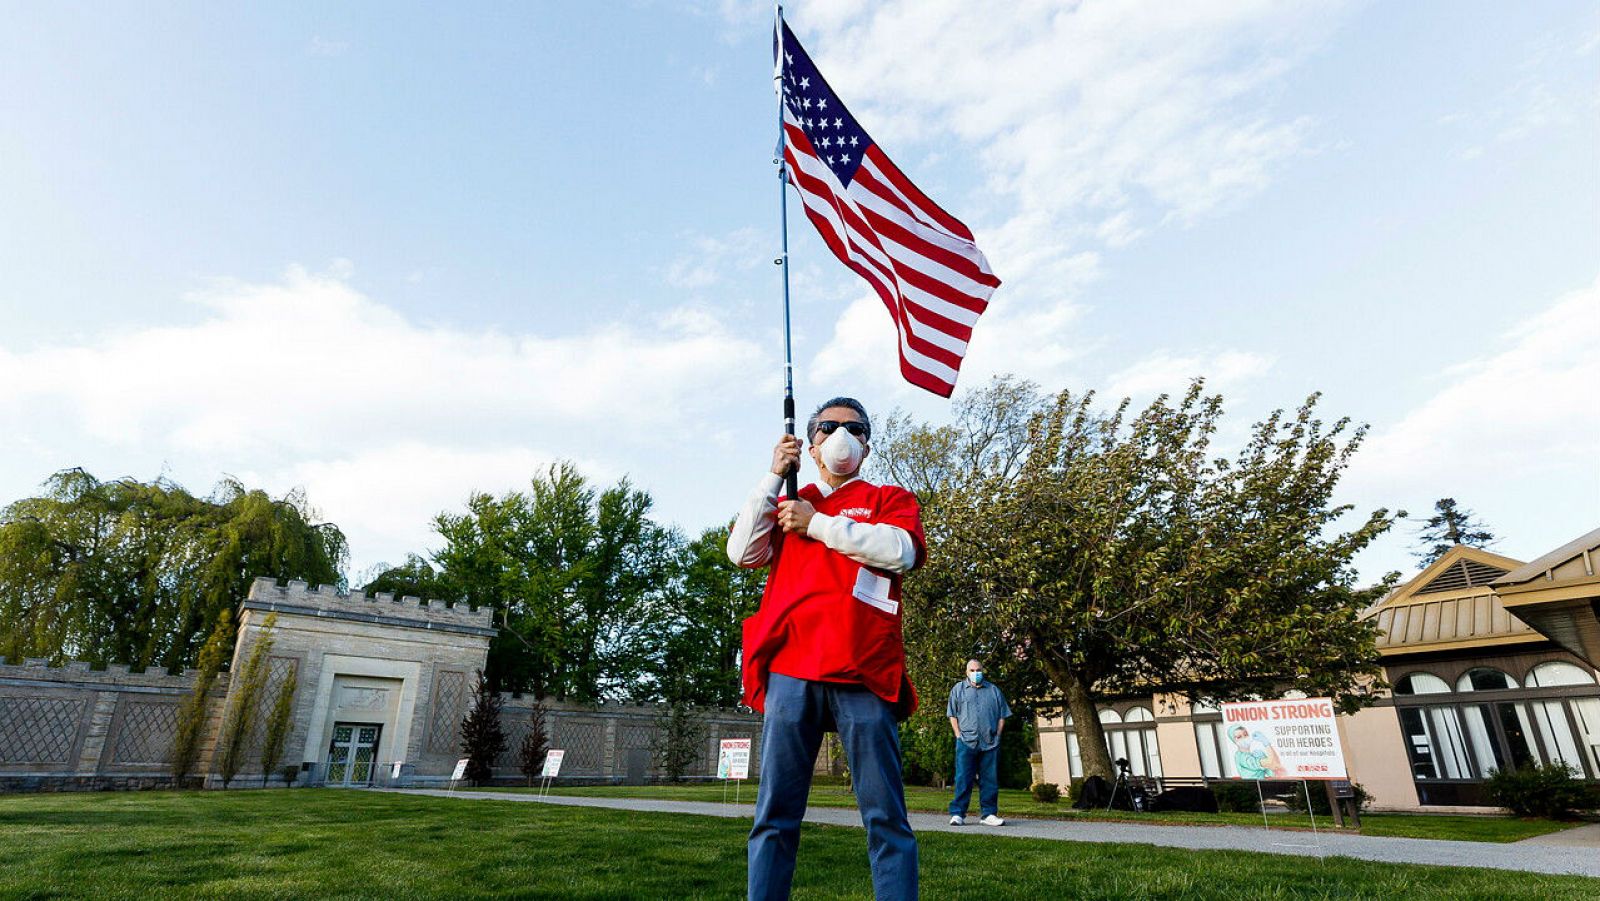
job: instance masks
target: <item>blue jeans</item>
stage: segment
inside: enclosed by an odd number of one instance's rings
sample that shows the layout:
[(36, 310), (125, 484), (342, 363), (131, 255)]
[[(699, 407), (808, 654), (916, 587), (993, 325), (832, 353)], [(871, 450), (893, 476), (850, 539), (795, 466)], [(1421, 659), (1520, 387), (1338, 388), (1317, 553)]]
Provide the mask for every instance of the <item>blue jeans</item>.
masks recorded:
[(874, 890), (877, 901), (912, 901), (918, 897), (918, 846), (907, 819), (897, 727), (891, 706), (864, 687), (802, 680), (771, 673), (767, 690), (762, 738), (760, 779), (753, 827), (747, 845), (749, 899), (788, 899), (794, 873), (801, 821), (805, 813), (815, 760), (825, 731), (837, 731), (844, 746), (867, 839)]
[(979, 786), (980, 816), (997, 815), (998, 805), (998, 793), (997, 770), (999, 746), (981, 752), (957, 739), (956, 748), (954, 795), (949, 811), (952, 816), (966, 816), (970, 803), (972, 784), (975, 777)]

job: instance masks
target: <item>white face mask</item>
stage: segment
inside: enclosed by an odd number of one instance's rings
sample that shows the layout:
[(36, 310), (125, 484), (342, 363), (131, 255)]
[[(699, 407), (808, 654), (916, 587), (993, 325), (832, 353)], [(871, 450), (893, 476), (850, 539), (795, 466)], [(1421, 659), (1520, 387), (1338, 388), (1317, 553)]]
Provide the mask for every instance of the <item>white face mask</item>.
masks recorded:
[(859, 467), (866, 453), (865, 448), (862, 443), (843, 428), (837, 428), (819, 447), (821, 458), (827, 469), (836, 476), (842, 476), (854, 473)]

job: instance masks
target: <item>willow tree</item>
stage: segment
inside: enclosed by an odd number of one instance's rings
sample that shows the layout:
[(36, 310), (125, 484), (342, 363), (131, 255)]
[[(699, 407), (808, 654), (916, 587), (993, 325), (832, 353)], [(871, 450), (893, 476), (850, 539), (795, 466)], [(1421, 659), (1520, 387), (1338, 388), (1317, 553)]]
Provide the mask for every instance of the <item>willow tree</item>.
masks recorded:
[(1394, 522), (1387, 510), (1374, 511), (1349, 532), (1337, 528), (1351, 507), (1334, 503), (1334, 489), (1364, 435), (1345, 418), (1328, 425), (1317, 417), (1315, 394), (1291, 414), (1278, 411), (1255, 425), (1243, 447), (1231, 456), (1215, 453), (1212, 443), (1223, 412), (1222, 399), (1196, 381), (1180, 399), (1163, 396), (1135, 415), (1126, 401), (1109, 412), (1097, 412), (1092, 394), (1041, 397), (1028, 384), (1002, 379), (957, 405), (955, 422), (941, 426), (896, 419), (878, 444), (880, 470), (924, 495), (924, 522), (930, 545), (929, 565), (906, 585), (907, 627), (913, 665), (924, 669), (971, 656), (984, 658), (1012, 695), (1072, 714), (1086, 774), (1113, 775), (1097, 712), (1098, 701), (1165, 691), (1207, 701), (1275, 694), (1289, 688), (1332, 697), (1347, 711), (1362, 705), (1380, 673), (1372, 628), (1358, 616), (1388, 585), (1358, 589), (1351, 559)]
[(243, 598), (253, 577), (299, 578), (314, 583), (339, 584), (346, 553), (345, 538), (335, 525), (319, 522), (300, 491), (276, 499), (228, 478), (207, 497), (198, 497), (166, 479), (102, 481), (78, 468), (52, 476), (39, 496), (19, 500), (0, 510), (0, 658), (36, 657), (67, 658), (177, 670), (195, 664), (201, 644), (223, 614)]

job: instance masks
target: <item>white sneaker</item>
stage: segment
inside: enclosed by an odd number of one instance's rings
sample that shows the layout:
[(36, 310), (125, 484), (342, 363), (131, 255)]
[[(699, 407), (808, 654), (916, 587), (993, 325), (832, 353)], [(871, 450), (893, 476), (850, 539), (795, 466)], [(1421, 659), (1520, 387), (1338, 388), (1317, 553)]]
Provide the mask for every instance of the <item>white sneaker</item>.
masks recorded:
[(949, 821), (949, 825), (954, 826), (963, 826), (965, 821), (963, 816), (957, 815), (952, 815)]
[(982, 818), (981, 823), (984, 825), (994, 827), (1002, 826), (1005, 821), (996, 815), (991, 814)]

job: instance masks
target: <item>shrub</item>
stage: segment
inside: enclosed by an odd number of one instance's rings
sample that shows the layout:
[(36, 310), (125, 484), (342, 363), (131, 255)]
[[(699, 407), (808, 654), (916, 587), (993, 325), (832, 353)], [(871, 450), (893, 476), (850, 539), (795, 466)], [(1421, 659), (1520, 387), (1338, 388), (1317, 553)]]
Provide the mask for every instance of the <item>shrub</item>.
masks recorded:
[(473, 702), (460, 727), (461, 747), (468, 760), (465, 778), (474, 785), (487, 785), (492, 778), (494, 760), (505, 750), (507, 741), (500, 723), (500, 716), (503, 704), (501, 697), (490, 689), (489, 683), (483, 671), (479, 669), (473, 693)]
[(1490, 802), (1508, 808), (1516, 815), (1557, 818), (1570, 817), (1575, 811), (1594, 808), (1597, 800), (1583, 781), (1574, 778), (1572, 770), (1562, 762), (1543, 765), (1530, 765), (1515, 770), (1501, 769), (1493, 773), (1485, 786), (1485, 795)]
[(1219, 812), (1242, 812), (1251, 813), (1260, 812), (1260, 797), (1257, 787), (1252, 781), (1215, 781), (1209, 785), (1217, 801)]
[(185, 698), (179, 709), (170, 762), (176, 786), (181, 788), (193, 769), (202, 739), (207, 716), (210, 692), (226, 660), (233, 638), (231, 626), (231, 610), (224, 609), (199, 655), (199, 671), (193, 692)]
[(1085, 781), (1085, 777), (1074, 777), (1069, 780), (1068, 789), (1067, 793), (1069, 804), (1076, 805)]
[[(292, 727), (293, 699), (297, 689), (298, 668), (290, 670), (279, 689), (268, 718), (261, 754), (261, 764), (264, 787), (269, 776), (278, 766), (281, 761), (288, 736)], [(287, 786), (294, 781), (292, 775), (284, 781)], [(288, 767), (285, 771), (298, 772), (298, 767)]]
[[(1318, 816), (1332, 816), (1326, 789), (1319, 784), (1311, 784), (1309, 790), (1312, 811)], [(1291, 811), (1306, 812), (1306, 788), (1297, 786), (1296, 790), (1282, 797), (1283, 802)], [(1351, 786), (1358, 811), (1365, 812), (1371, 803), (1371, 797), (1361, 784), (1352, 782)]]
[(687, 701), (678, 700), (669, 704), (657, 719), (657, 731), (653, 749), (659, 768), (666, 779), (672, 782), (682, 782), (699, 760), (707, 731), (696, 710)]
[(535, 779), (541, 776), (548, 747), (548, 739), (546, 721), (546, 710), (541, 699), (536, 699), (530, 709), (529, 727), (518, 748), (519, 769), (527, 779), (528, 785), (532, 786)]
[(1059, 802), (1061, 793), (1058, 785), (1054, 783), (1046, 783), (1040, 782), (1031, 786), (1030, 791), (1034, 800), (1040, 803), (1054, 804)]
[[(220, 739), (219, 770), (223, 780), (223, 787), (227, 788), (243, 766), (247, 754), (268, 672), (268, 659), (273, 643), (272, 632), (276, 623), (276, 613), (269, 613), (263, 622), (256, 641), (236, 682), (231, 688), (226, 720)], [(271, 767), (265, 767), (263, 773), (270, 771)]]

